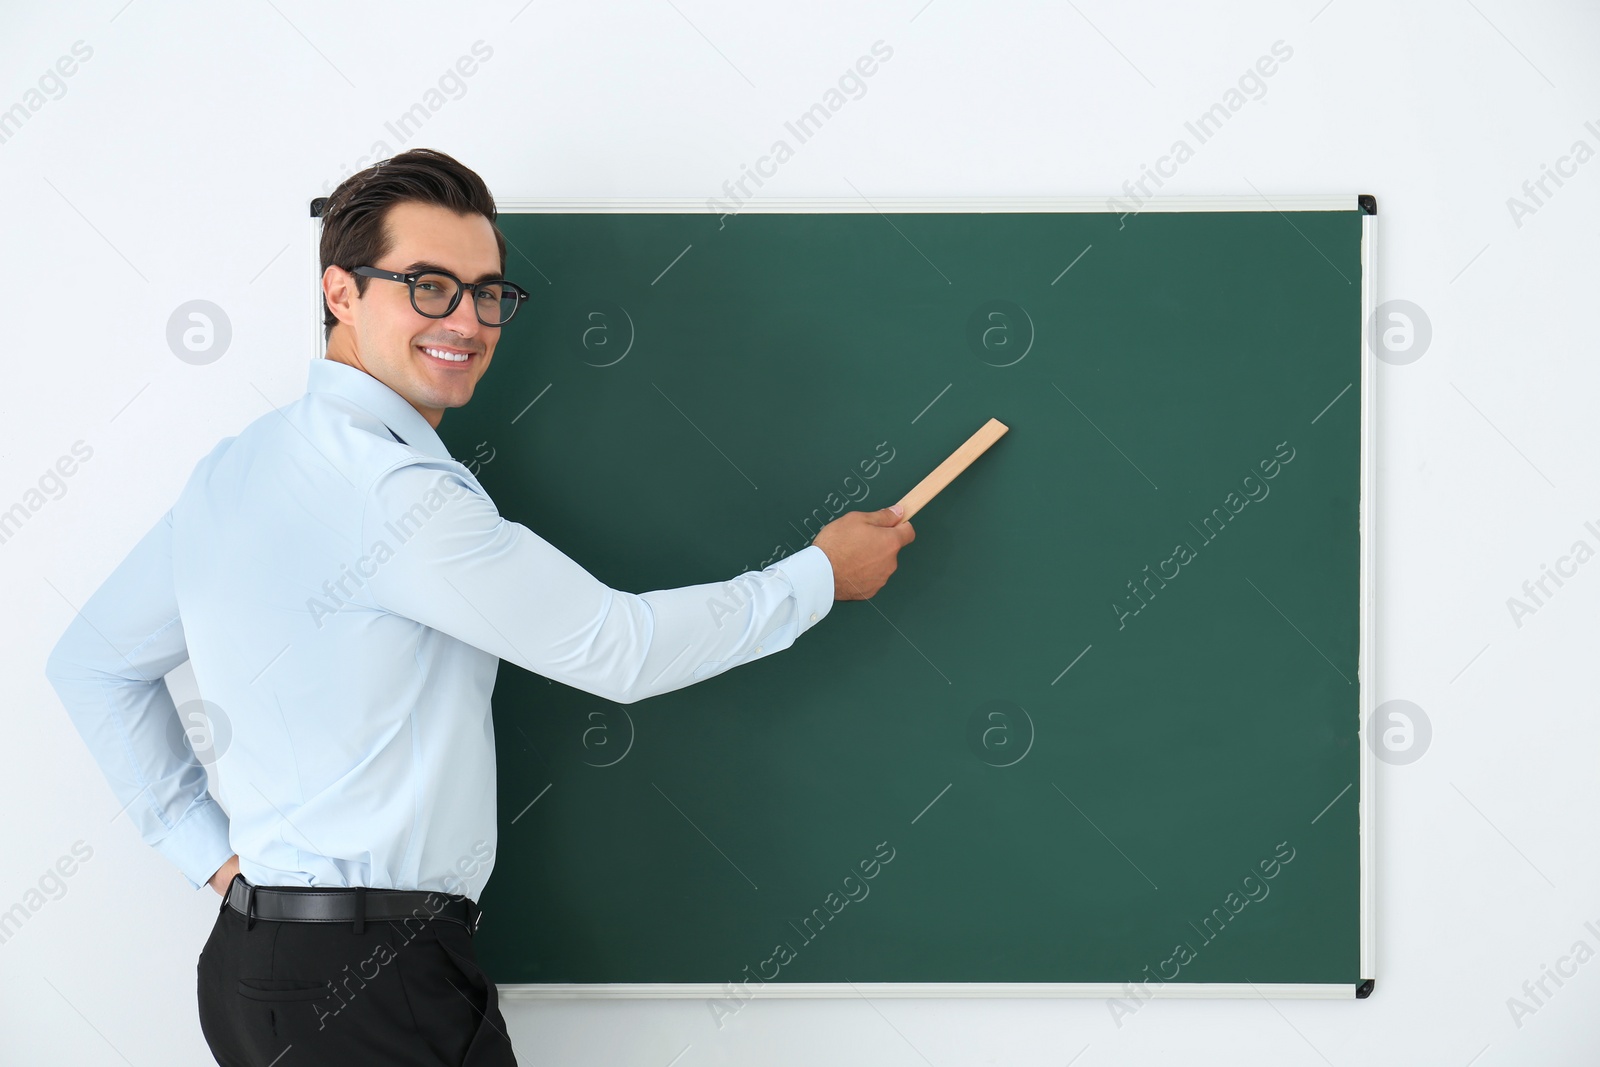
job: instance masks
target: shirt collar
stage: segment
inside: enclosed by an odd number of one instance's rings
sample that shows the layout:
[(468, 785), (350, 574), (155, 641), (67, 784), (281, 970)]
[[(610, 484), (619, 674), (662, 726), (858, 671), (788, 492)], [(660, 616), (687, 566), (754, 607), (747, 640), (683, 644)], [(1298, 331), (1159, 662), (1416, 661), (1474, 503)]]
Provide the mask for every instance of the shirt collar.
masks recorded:
[(357, 404), (382, 421), (391, 432), (408, 445), (436, 458), (448, 460), (452, 458), (436, 432), (410, 402), (379, 380), (366, 372), (339, 361), (318, 357), (310, 361), (307, 392), (324, 392), (337, 394)]

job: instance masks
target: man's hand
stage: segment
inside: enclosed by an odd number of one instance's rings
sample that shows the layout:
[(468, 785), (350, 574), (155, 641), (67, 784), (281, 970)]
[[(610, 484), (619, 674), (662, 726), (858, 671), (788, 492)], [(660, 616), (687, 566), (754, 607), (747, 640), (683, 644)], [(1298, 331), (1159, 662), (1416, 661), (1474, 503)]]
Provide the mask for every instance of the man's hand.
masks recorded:
[(208, 883), (220, 896), (225, 895), (235, 875), (240, 874), (240, 865), (238, 856), (234, 855), (217, 870)]
[(909, 521), (905, 521), (890, 507), (873, 512), (848, 512), (821, 529), (811, 543), (823, 549), (833, 567), (836, 600), (866, 600), (876, 594), (896, 569), (898, 551), (914, 539), (915, 533)]

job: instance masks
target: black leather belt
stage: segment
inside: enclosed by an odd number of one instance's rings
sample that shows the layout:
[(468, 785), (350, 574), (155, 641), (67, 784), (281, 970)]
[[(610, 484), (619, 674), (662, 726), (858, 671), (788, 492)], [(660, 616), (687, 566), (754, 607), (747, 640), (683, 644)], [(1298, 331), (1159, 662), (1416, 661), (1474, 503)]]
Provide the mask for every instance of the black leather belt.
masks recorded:
[(474, 901), (464, 896), (428, 891), (343, 887), (325, 888), (258, 886), (250, 884), (241, 874), (236, 874), (229, 887), (224, 904), (247, 918), (247, 930), (257, 920), (331, 923), (351, 923), (355, 933), (362, 933), (366, 922), (412, 920), (424, 922), (439, 918), (459, 923), (475, 934), (482, 913)]

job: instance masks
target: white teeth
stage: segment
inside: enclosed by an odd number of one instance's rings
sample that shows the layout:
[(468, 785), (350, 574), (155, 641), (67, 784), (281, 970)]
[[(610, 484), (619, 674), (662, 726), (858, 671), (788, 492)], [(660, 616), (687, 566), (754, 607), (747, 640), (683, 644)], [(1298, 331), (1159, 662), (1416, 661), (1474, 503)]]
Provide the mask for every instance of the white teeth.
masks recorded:
[(429, 354), (438, 358), (454, 362), (466, 362), (469, 358), (469, 354), (465, 353), (455, 353), (438, 349), (424, 347), (423, 350)]

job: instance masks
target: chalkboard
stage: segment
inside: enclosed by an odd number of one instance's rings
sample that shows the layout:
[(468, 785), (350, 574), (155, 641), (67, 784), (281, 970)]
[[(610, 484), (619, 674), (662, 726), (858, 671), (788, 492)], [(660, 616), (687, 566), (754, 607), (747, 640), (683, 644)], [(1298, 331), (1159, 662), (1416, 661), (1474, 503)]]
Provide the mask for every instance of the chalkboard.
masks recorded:
[(836, 513), (888, 506), (992, 416), (1011, 430), (919, 515), (896, 575), (871, 602), (843, 602), (790, 649), (676, 692), (623, 707), (502, 663), (494, 696), (500, 838), (477, 950), (506, 993), (712, 996), (725, 1015), (757, 995), (1091, 994), (1124, 997), (1131, 1010), (1148, 994), (1365, 996), (1372, 988), (1369, 580), (1371, 357), (1363, 334), (1371, 303), (1375, 203), (1351, 197), (1152, 201), (1141, 208), (1071, 201), (774, 201), (710, 210), (701, 203), (502, 201), (509, 276), (531, 292), (469, 406), (446, 413), (439, 433), (511, 519), (527, 524), (611, 586), (636, 591), (723, 580), (795, 553)]

